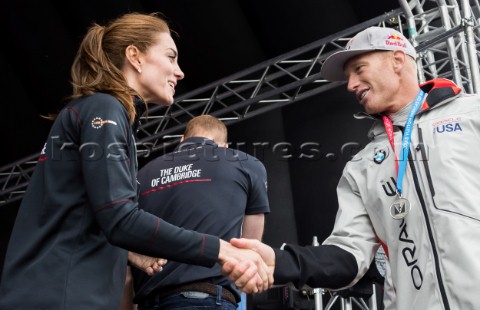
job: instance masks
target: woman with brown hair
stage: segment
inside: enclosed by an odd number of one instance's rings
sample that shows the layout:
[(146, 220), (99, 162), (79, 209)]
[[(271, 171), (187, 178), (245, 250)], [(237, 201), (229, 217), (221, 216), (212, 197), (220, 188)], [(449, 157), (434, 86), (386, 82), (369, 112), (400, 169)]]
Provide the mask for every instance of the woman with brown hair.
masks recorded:
[[(265, 265), (254, 251), (239, 250), (213, 236), (181, 229), (137, 208), (137, 191), (136, 176), (137, 168), (134, 129), (138, 115), (137, 109), (149, 103), (172, 105), (176, 83), (185, 77), (178, 64), (178, 51), (165, 21), (155, 15), (132, 13), (117, 18), (104, 27), (94, 24), (83, 39), (72, 67), (73, 98), (56, 117), (19, 210), (7, 251), (0, 289), (0, 309), (118, 309), (124, 285), (128, 250), (155, 257), (163, 257), (185, 263), (209, 266), (229, 260), (250, 262), (252, 270), (259, 269), (257, 280), (259, 289), (268, 286)], [(151, 260), (153, 269), (158, 269), (157, 261)]]

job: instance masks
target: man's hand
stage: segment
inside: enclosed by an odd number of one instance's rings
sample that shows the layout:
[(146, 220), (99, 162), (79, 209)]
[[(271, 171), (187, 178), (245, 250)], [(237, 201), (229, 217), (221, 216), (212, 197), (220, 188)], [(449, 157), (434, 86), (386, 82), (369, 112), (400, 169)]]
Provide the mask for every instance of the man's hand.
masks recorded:
[[(240, 261), (230, 260), (225, 262), (222, 266), (222, 273), (237, 285), (243, 291), (247, 293), (258, 293), (270, 288), (273, 284), (273, 273), (275, 266), (275, 254), (272, 248), (255, 239), (232, 239), (230, 243), (239, 249), (247, 249), (253, 252), (260, 254), (262, 261), (259, 272), (255, 274), (253, 267), (256, 267), (247, 261)], [(261, 286), (258, 277), (263, 281)]]
[[(246, 238), (238, 239), (231, 239), (231, 244), (238, 248), (249, 249), (258, 253), (267, 266), (267, 274), (269, 287), (272, 286), (274, 281), (273, 274), (275, 267), (275, 254), (272, 248), (258, 240), (254, 239), (244, 239)], [(232, 281), (234, 281), (236, 285), (244, 291), (251, 290), (252, 280), (247, 266), (241, 263), (237, 264), (233, 264), (232, 262), (227, 262), (222, 267), (222, 273)]]
[(270, 277), (268, 271), (268, 267), (264, 262), (258, 253), (250, 249), (243, 249), (232, 246), (230, 243), (220, 240), (220, 251), (218, 261), (222, 266), (226, 265), (231, 266), (226, 270), (234, 269), (234, 266), (238, 266), (238, 270), (241, 270), (244, 275), (242, 282), (236, 285), (246, 293), (259, 293), (268, 289), (273, 283), (273, 277)]
[(132, 252), (128, 252), (128, 260), (132, 265), (148, 274), (150, 276), (154, 275), (155, 273), (163, 270), (163, 266), (167, 263), (166, 259), (159, 258), (155, 258), (139, 254)]

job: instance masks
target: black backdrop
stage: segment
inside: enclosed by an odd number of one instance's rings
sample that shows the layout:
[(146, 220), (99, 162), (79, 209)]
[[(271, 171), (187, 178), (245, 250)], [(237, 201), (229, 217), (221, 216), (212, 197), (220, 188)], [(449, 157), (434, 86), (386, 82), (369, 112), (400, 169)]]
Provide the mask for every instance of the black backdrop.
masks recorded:
[[(180, 64), (187, 77), (179, 83), (177, 91), (179, 95), (223, 77), (321, 38), (398, 7), (396, 0), (208, 0), (201, 1), (187, 0), (163, 1), (143, 0), (63, 1), (51, 0), (47, 1), (3, 1), (0, 5), (0, 29), (3, 47), (0, 51), (0, 63), (3, 89), (0, 128), (1, 140), (0, 165), (4, 165), (40, 150), (48, 133), (50, 122), (41, 119), (38, 115), (54, 111), (63, 105), (62, 98), (69, 94), (68, 73), (77, 46), (88, 25), (94, 21), (103, 22), (128, 11), (163, 12), (169, 19), (174, 30), (178, 32), (177, 44), (180, 52)], [(344, 166), (349, 156), (341, 151), (346, 144), (365, 145), (369, 122), (353, 120), (352, 114), (361, 109), (350, 96), (340, 87), (305, 100), (229, 126), (230, 140), (234, 144), (244, 142), (241, 149), (251, 153), (258, 150), (253, 143), (268, 143), (257, 156), (265, 163), (269, 176), (269, 195), (272, 213), (267, 217), (264, 241), (278, 247), (284, 242), (310, 244), (315, 234), (322, 241), (331, 231), (337, 207), (335, 188)], [(14, 203), (0, 208), (0, 265), (2, 265), (8, 239), (18, 206)], [(314, 155), (314, 159), (300, 158), (302, 150)], [(283, 155), (292, 153), (292, 158), (286, 159)]]

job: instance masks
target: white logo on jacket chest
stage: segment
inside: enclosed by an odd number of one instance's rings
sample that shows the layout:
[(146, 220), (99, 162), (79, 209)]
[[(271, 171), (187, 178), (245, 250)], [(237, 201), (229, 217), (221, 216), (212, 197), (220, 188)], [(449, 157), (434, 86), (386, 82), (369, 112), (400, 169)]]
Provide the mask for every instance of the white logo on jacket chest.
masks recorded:
[(91, 124), (93, 128), (97, 129), (101, 128), (104, 124), (112, 124), (116, 126), (118, 124), (114, 121), (110, 120), (103, 120), (102, 118), (98, 117), (94, 117), (91, 122)]

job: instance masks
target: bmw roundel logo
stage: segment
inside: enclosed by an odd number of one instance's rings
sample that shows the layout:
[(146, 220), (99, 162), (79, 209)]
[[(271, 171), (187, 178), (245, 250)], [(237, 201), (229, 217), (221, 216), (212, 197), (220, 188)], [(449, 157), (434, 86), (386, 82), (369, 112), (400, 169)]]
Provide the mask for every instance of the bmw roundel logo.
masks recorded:
[(381, 164), (384, 160), (386, 157), (386, 151), (382, 149), (378, 150), (377, 150), (374, 156), (374, 162), (378, 164)]

